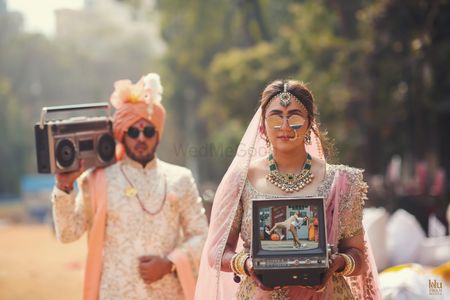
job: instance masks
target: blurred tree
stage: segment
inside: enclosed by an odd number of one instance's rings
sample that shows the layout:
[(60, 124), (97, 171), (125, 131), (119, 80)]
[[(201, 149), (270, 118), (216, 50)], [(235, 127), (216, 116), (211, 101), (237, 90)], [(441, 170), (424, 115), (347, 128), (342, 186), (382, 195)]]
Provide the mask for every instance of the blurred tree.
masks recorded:
[[(237, 118), (242, 121), (253, 112), (246, 99), (256, 99), (255, 91), (261, 91), (264, 85), (276, 78), (295, 78), (309, 82), (315, 95), (322, 121), (336, 140), (340, 161), (368, 169), (370, 173), (383, 172), (386, 164), (393, 155), (398, 153), (421, 159), (428, 156), (445, 164), (450, 171), (448, 155), (449, 146), (443, 128), (450, 128), (444, 117), (448, 116), (449, 82), (447, 72), (442, 72), (442, 65), (448, 65), (449, 56), (445, 54), (449, 46), (449, 4), (445, 1), (411, 1), (406, 5), (401, 1), (303, 1), (286, 5), (286, 11), (278, 11), (284, 18), (285, 22), (271, 23), (275, 38), (271, 43), (260, 43), (251, 48), (235, 49), (217, 54), (209, 68), (208, 84), (210, 93), (202, 109), (214, 121)], [(220, 112), (213, 109), (220, 103), (228, 104)], [(435, 158), (440, 153), (440, 159)]]
[[(8, 12), (0, 15), (0, 77), (1, 81), (0, 102), (3, 107), (0, 114), (2, 124), (7, 121), (9, 128), (14, 128), (14, 135), (9, 131), (4, 132), (0, 164), (8, 167), (3, 168), (2, 178), (8, 178), (8, 183), (1, 183), (0, 193), (7, 191), (17, 193), (21, 176), (25, 173), (36, 173), (36, 166), (34, 148), (33, 125), (38, 120), (42, 106), (84, 103), (108, 100), (113, 88), (114, 81), (124, 78), (129, 78), (135, 81), (150, 70), (156, 70), (155, 58), (162, 53), (154, 49), (161, 46), (157, 28), (150, 30), (144, 27), (135, 19), (127, 18), (127, 11), (119, 7), (123, 17), (115, 19), (114, 15), (100, 10), (97, 14), (110, 16), (95, 23), (92, 18), (79, 35), (67, 35), (66, 38), (49, 38), (42, 35), (23, 32), (23, 21), (20, 14)], [(63, 12), (59, 15), (60, 21), (65, 20), (62, 25), (66, 34), (71, 29), (76, 30), (82, 16), (90, 15), (91, 11), (69, 11), (68, 13), (76, 15), (72, 19)], [(13, 162), (15, 167), (11, 172), (5, 172)], [(121, 26), (116, 26), (119, 21)]]
[[(309, 82), (316, 95), (323, 119), (340, 142), (349, 144), (349, 150), (354, 140), (348, 141), (346, 132), (342, 126), (335, 126), (344, 120), (343, 114), (351, 94), (346, 88), (345, 66), (350, 60), (347, 40), (355, 37), (354, 7), (361, 4), (342, 6), (340, 18), (326, 1), (260, 1), (236, 0), (227, 2), (198, 0), (187, 3), (177, 0), (157, 1), (163, 36), (168, 45), (165, 61), (164, 79), (172, 116), (176, 122), (168, 126), (173, 130), (168, 138), (176, 145), (199, 147), (206, 143), (235, 147), (245, 127), (258, 105), (259, 95), (266, 84), (277, 78), (294, 78)], [(182, 155), (174, 158), (179, 163), (187, 163), (201, 179), (219, 179), (224, 171), (223, 166), (228, 164), (233, 155), (216, 157), (196, 157)], [(230, 130), (222, 140), (223, 131), (231, 121), (235, 130)], [(136, 1), (130, 1), (131, 6), (136, 7)]]
[[(212, 120), (224, 122), (231, 119), (238, 119), (244, 127), (256, 109), (259, 96), (265, 86), (273, 80), (283, 78), (292, 78), (301, 80), (309, 84), (315, 95), (320, 114), (320, 119), (326, 120), (326, 127), (330, 128), (331, 136), (335, 137), (342, 143), (347, 135), (342, 126), (335, 126), (344, 120), (343, 113), (349, 100), (349, 93), (346, 88), (344, 64), (347, 62), (348, 48), (345, 37), (340, 34), (339, 18), (320, 1), (301, 1), (304, 3), (290, 3), (281, 8), (267, 6), (267, 10), (271, 12), (271, 18), (279, 21), (270, 23), (274, 38), (271, 42), (262, 41), (254, 46), (243, 49), (232, 49), (226, 52), (216, 55), (208, 70), (211, 78), (208, 82), (211, 93), (203, 104), (202, 111), (204, 116)], [(220, 111), (215, 108), (222, 103)], [(211, 130), (217, 130), (217, 126)]]
[(450, 149), (446, 133), (442, 129), (450, 127), (449, 121), (443, 121), (443, 116), (449, 116), (450, 78), (447, 72), (443, 72), (442, 66), (449, 65), (450, 59), (448, 52), (450, 45), (450, 4), (446, 1), (427, 1), (419, 0), (406, 2), (397, 0), (375, 2), (367, 7), (358, 14), (363, 36), (369, 36), (368, 46), (359, 51), (358, 56), (364, 59), (363, 73), (368, 80), (365, 86), (358, 89), (367, 97), (365, 114), (368, 127), (365, 153), (373, 159), (366, 161), (371, 172), (382, 172), (386, 163), (392, 155), (398, 153), (410, 156), (416, 160), (429, 159), (445, 164), (448, 171), (450, 171), (450, 161), (447, 153), (440, 149)]
[[(208, 84), (218, 79), (211, 78), (207, 69), (217, 54), (233, 48), (250, 47), (261, 41), (270, 40), (271, 34), (266, 18), (265, 1), (246, 1), (238, 0), (226, 2), (198, 0), (187, 3), (177, 0), (157, 1), (160, 15), (163, 37), (169, 46), (164, 59), (165, 69), (163, 73), (170, 108), (174, 122), (171, 126), (174, 130), (172, 134), (173, 145), (184, 147), (206, 147), (215, 140), (212, 132), (208, 131), (206, 127), (214, 119), (206, 117), (199, 112), (203, 103), (214, 94), (208, 91)], [(170, 159), (179, 163), (185, 163), (202, 179), (218, 179), (222, 174), (223, 170), (218, 165), (223, 166), (222, 162), (216, 160), (225, 159), (228, 163), (232, 156), (219, 158), (207, 155), (196, 158), (190, 156), (182, 155)], [(219, 111), (227, 106), (226, 102), (221, 104), (215, 109)], [(226, 148), (231, 145), (223, 144)]]
[[(440, 160), (450, 172), (450, 159), (447, 154), (450, 146), (441, 128), (449, 128), (449, 77), (443, 66), (448, 65), (449, 35), (449, 2), (444, 0), (424, 1), (376, 0), (370, 1), (357, 0), (249, 1), (191, 1), (187, 4), (181, 0), (157, 1), (164, 37), (168, 44), (168, 51), (165, 60), (165, 78), (171, 105), (170, 109), (177, 122), (173, 126), (178, 132), (174, 141), (199, 145), (199, 137), (208, 142), (234, 143), (256, 109), (258, 96), (266, 84), (277, 78), (293, 78), (308, 82), (315, 95), (320, 114), (320, 119), (335, 140), (339, 151), (338, 161), (366, 168), (371, 173), (383, 172), (386, 164), (394, 154), (409, 155), (418, 159), (428, 156), (436, 157), (440, 151)], [(227, 158), (211, 158), (200, 164), (202, 178), (220, 178)], [(240, 130), (230, 130), (226, 139), (222, 133), (230, 122)]]
[(17, 194), (19, 191), (19, 176), (24, 173), (26, 165), (25, 157), (30, 153), (29, 147), (24, 140), (29, 137), (24, 127), (22, 110), (21, 110), (17, 101), (11, 92), (11, 87), (8, 80), (0, 76), (0, 100), (2, 107), (0, 110), (0, 141), (0, 154), (2, 170), (0, 173), (0, 194)]

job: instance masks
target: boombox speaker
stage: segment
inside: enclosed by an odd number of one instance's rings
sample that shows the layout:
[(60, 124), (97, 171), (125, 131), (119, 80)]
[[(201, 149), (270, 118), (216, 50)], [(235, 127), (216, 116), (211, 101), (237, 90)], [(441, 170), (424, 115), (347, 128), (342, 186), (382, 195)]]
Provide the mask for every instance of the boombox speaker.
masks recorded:
[[(85, 161), (85, 168), (98, 167), (105, 167), (115, 162), (115, 141), (113, 135), (111, 118), (109, 112), (110, 110), (107, 102), (98, 103), (45, 107), (42, 109), (40, 122), (34, 125), (36, 146), (37, 164), (39, 173), (51, 173), (55, 174), (79, 170), (81, 158)], [(88, 109), (105, 109), (107, 112), (107, 116), (90, 117), (77, 117), (61, 120), (46, 120), (47, 113), (80, 110), (85, 110)]]

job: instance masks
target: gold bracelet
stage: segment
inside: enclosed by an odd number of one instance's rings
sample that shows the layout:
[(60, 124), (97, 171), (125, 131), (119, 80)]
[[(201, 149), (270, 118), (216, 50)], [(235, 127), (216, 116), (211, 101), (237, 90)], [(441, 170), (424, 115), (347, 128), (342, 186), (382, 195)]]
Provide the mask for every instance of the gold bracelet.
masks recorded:
[(237, 267), (238, 274), (241, 275), (245, 274), (244, 267), (244, 259), (246, 258), (246, 254), (242, 252), (241, 252), (238, 258)]
[(246, 259), (244, 261), (244, 273), (248, 276), (250, 276), (250, 270), (252, 267), (252, 262), (250, 261), (248, 268), (246, 268), (247, 264), (247, 261), (250, 257), (250, 255), (247, 255)]
[(341, 276), (345, 276), (346, 272), (347, 274), (348, 269), (350, 266), (351, 262), (349, 258), (343, 253), (339, 253), (339, 255), (343, 258), (345, 262), (344, 269), (342, 271), (338, 272), (336, 272), (336, 274)]
[(240, 252), (236, 257), (234, 261), (234, 269), (235, 273), (241, 275), (245, 275), (245, 262), (249, 256), (248, 254), (244, 252)]
[(346, 276), (347, 276), (352, 273), (350, 272), (353, 267), (354, 270), (354, 267), (351, 259), (348, 255), (343, 253), (339, 253), (339, 255), (340, 255), (344, 258), (345, 262), (345, 266), (343, 270), (339, 272), (336, 272), (337, 275)]
[(351, 255), (349, 254), (347, 254), (347, 255), (351, 262), (351, 266), (346, 276), (350, 276), (350, 274), (352, 274), (355, 269), (355, 261)]
[(241, 253), (240, 258), (239, 256), (238, 266), (238, 270), (240, 275), (244, 275), (245, 274), (244, 267), (244, 262), (246, 258), (246, 254), (245, 253)]
[(240, 275), (241, 274), (240, 265), (241, 255), (243, 254), (239, 253), (238, 253), (235, 263), (235, 267), (236, 273)]
[(349, 271), (347, 276), (348, 276), (354, 272), (356, 265), (356, 264), (355, 260), (353, 256), (349, 254), (346, 255), (350, 258), (350, 259), (352, 262), (352, 266), (350, 270)]
[(233, 271), (234, 273), (239, 274), (238, 267), (238, 262), (240, 254), (241, 253), (236, 253), (233, 260)]
[(250, 256), (248, 253), (245, 253), (245, 254), (242, 261), (242, 267), (243, 275), (248, 275), (245, 270), (245, 264), (247, 260)]
[(354, 271), (355, 267), (355, 263), (351, 256), (348, 254), (346, 254), (350, 262), (350, 266), (345, 275), (346, 276), (348, 276)]
[(243, 255), (242, 265), (242, 269), (243, 275), (248, 275), (246, 271), (245, 270), (245, 264), (247, 260), (250, 256), (248, 253), (245, 253), (244, 257)]
[(232, 257), (231, 261), (230, 262), (230, 267), (233, 273), (237, 273), (235, 266), (236, 258), (238, 255), (238, 253), (235, 253)]

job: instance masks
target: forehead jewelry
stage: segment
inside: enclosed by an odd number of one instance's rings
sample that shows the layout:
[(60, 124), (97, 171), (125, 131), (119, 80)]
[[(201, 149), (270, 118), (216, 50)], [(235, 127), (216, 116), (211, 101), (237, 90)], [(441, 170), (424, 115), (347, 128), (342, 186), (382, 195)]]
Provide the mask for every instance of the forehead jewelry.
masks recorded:
[(284, 85), (283, 92), (281, 92), (272, 97), (269, 101), (270, 102), (274, 99), (278, 97), (280, 98), (280, 106), (281, 104), (284, 108), (285, 107), (289, 106), (292, 102), (291, 100), (293, 99), (297, 101), (304, 110), (307, 111), (307, 110), (303, 103), (294, 95), (288, 91), (287, 92), (288, 84), (289, 83), (284, 83)]
[(280, 97), (280, 104), (284, 107), (286, 107), (290, 105), (291, 103), (291, 95), (288, 91), (287, 93), (287, 88), (288, 84), (286, 83), (284, 83), (284, 89), (282, 93), (281, 93), (279, 97)]

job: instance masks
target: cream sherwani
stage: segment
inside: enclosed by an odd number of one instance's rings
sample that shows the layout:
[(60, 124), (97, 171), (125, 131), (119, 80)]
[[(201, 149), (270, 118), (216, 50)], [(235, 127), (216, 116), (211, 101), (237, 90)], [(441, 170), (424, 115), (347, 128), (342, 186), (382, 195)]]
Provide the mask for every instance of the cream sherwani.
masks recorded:
[[(105, 168), (107, 198), (106, 225), (103, 252), (103, 261), (100, 285), (99, 299), (183, 299), (183, 293), (176, 273), (168, 274), (158, 281), (148, 285), (143, 282), (138, 271), (138, 257), (145, 255), (173, 256), (181, 251), (187, 254), (196, 275), (203, 244), (207, 234), (207, 222), (195, 182), (190, 171), (185, 168), (166, 163), (156, 158), (145, 167), (126, 157), (122, 161)], [(87, 187), (88, 176), (82, 176), (79, 182), (79, 191), (68, 194), (55, 188), (52, 195), (53, 212), (57, 237), (63, 242), (69, 242), (79, 239), (92, 225), (91, 198)], [(130, 185), (134, 186), (137, 196), (130, 192)], [(176, 197), (164, 197), (170, 193)]]

